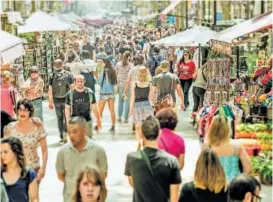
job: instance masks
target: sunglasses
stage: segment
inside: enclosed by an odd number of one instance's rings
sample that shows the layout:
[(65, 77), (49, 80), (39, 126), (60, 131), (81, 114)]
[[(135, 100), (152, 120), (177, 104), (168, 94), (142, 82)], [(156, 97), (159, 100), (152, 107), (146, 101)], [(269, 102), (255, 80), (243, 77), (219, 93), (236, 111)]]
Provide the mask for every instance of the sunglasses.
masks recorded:
[(38, 71), (29, 71), (32, 73), (38, 73)]

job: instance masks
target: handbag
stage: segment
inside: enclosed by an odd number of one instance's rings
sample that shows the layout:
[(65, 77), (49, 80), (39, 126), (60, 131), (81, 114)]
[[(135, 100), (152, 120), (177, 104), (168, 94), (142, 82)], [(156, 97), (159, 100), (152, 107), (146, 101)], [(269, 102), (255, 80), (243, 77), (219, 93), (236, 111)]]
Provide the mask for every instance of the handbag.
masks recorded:
[(165, 200), (169, 201), (169, 197), (167, 196), (165, 192), (162, 188), (161, 186), (156, 179), (153, 172), (150, 162), (147, 155), (146, 154), (142, 149), (140, 152), (142, 157), (144, 160), (146, 164), (151, 175), (155, 185), (158, 190), (158, 195), (159, 195)]
[[(172, 95), (169, 93), (155, 103), (154, 107), (156, 112), (160, 111), (161, 109), (170, 107), (174, 107), (175, 105)], [(170, 93), (174, 88), (174, 76), (172, 79), (171, 88)]]

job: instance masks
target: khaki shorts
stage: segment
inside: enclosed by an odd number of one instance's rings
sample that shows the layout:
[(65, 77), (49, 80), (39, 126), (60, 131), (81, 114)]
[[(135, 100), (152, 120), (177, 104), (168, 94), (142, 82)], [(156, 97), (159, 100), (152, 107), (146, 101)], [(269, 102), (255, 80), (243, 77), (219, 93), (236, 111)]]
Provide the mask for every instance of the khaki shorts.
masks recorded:
[(86, 123), (87, 133), (87, 135), (91, 140), (93, 136), (93, 129), (92, 124), (92, 120), (88, 121)]

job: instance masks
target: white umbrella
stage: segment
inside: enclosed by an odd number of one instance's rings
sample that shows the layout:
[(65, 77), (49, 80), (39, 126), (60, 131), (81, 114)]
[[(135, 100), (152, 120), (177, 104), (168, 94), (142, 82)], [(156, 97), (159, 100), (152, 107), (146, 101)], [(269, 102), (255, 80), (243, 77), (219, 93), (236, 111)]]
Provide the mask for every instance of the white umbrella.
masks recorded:
[(69, 24), (62, 22), (59, 20), (47, 14), (40, 11), (38, 11), (29, 17), (26, 21), (26, 25), (18, 27), (18, 33), (40, 32), (47, 31), (56, 31), (69, 30), (71, 26)]
[(0, 30), (0, 62), (2, 57), (2, 62), (5, 64), (10, 62), (19, 57), (22, 55), (24, 50), (22, 45), (23, 41), (22, 39), (6, 32)]
[(198, 26), (191, 28), (182, 32), (180, 32), (176, 34), (159, 40), (153, 43), (156, 45), (160, 45), (163, 44), (169, 46), (191, 46), (206, 45), (208, 41), (209, 41), (218, 33), (214, 31), (213, 31), (206, 27)]

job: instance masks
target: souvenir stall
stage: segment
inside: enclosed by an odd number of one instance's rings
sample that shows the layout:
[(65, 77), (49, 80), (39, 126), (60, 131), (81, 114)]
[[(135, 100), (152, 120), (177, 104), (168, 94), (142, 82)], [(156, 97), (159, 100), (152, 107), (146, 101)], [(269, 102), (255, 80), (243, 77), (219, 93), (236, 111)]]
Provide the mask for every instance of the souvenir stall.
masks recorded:
[(231, 97), (234, 101), (234, 105), (240, 107), (243, 111), (243, 115), (241, 123), (237, 122), (235, 132), (235, 140), (244, 145), (249, 155), (251, 156), (254, 175), (259, 175), (262, 183), (268, 184), (272, 184), (272, 52), (271, 48), (272, 40), (272, 20), (273, 14), (270, 12), (249, 20), (223, 31), (219, 33), (217, 37), (221, 39), (222, 37), (230, 39), (230, 43), (233, 47), (231, 52), (235, 52), (236, 77), (237, 77), (236, 81), (232, 84)]

